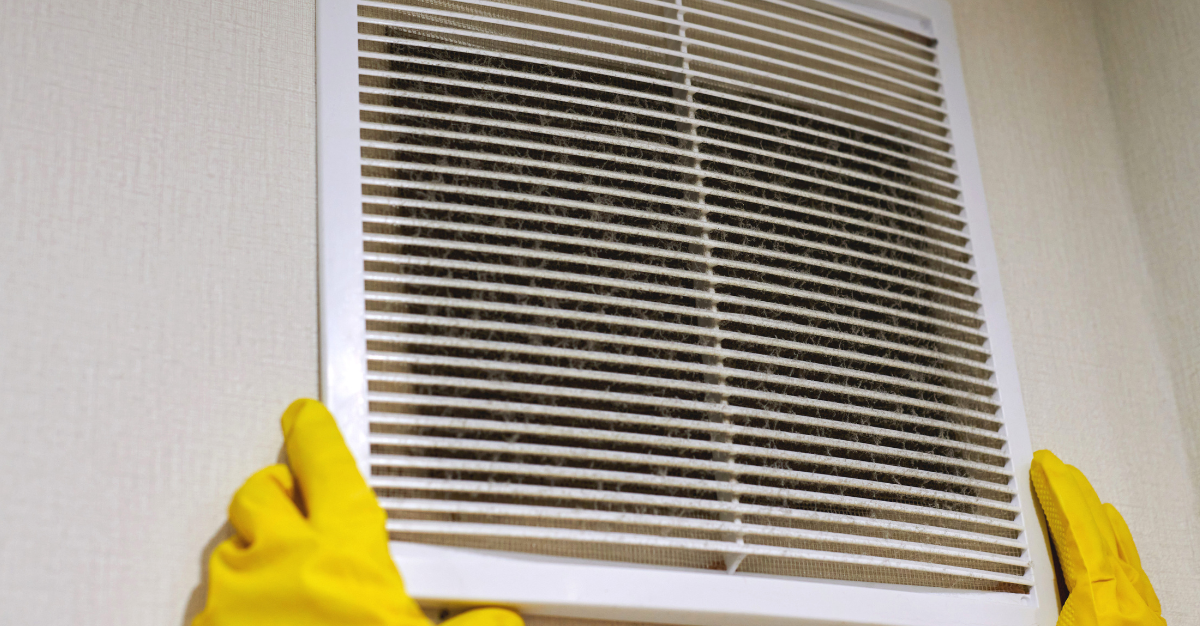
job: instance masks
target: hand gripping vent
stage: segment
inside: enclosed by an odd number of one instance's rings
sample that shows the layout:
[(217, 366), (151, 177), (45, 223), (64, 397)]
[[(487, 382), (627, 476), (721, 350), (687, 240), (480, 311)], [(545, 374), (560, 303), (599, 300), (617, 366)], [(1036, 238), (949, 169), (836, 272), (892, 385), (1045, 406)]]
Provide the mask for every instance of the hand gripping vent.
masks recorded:
[(732, 572), (1026, 593), (1032, 580), (997, 397), (939, 76), (936, 40), (817, 2), (726, 0), (409, 0), (357, 3), (370, 467), (395, 540)]

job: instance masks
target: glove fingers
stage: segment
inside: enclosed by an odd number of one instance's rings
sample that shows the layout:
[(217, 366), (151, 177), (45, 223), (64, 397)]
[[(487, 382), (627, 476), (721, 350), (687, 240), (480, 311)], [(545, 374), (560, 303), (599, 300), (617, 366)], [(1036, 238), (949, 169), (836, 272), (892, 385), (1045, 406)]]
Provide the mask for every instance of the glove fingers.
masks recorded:
[(1127, 524), (1117, 509), (1112, 504), (1103, 504), (1104, 513), (1113, 530), (1119, 555), (1123, 561), (1140, 570), (1141, 566), (1140, 558)]
[(317, 526), (344, 522), (348, 518), (382, 515), (373, 493), (360, 474), (354, 459), (348, 449), (332, 416), (320, 402), (309, 399), (301, 399), (292, 403), (281, 418), (289, 464), (298, 481), (307, 506), (310, 520)]
[(486, 608), (469, 611), (443, 622), (440, 626), (524, 626), (523, 619), (516, 613), (507, 609), (493, 608)]
[(1098, 534), (1092, 539), (1098, 539), (1100, 544), (1095, 547), (1101, 550), (1103, 555), (1107, 558), (1118, 557), (1118, 551), (1117, 538), (1108, 516), (1105, 511), (1105, 506), (1084, 474), (1074, 466), (1065, 465), (1073, 478), (1078, 491), (1087, 508), (1078, 512), (1078, 517), (1088, 519), (1094, 524)]
[(1116, 542), (1106, 517), (1101, 517), (1102, 524), (1097, 524), (1096, 513), (1103, 516), (1098, 497), (1085, 477), (1076, 469), (1065, 464), (1049, 451), (1042, 450), (1035, 453), (1030, 472), (1035, 491), (1046, 515), (1069, 591), (1081, 580), (1089, 581), (1095, 576), (1111, 575), (1111, 566), (1105, 564), (1109, 556), (1116, 557)]
[(286, 465), (276, 464), (263, 469), (251, 476), (235, 494), (229, 508), (229, 520), (246, 546), (252, 545), (263, 533), (284, 531), (290, 526), (302, 524), (303, 520), (294, 501), (294, 481)]
[(1157, 613), (1161, 613), (1161, 605), (1145, 572), (1142, 568), (1140, 557), (1130, 531), (1123, 517), (1112, 504), (1104, 504), (1104, 510), (1114, 531), (1120, 557), (1130, 568), (1129, 577), (1132, 585), (1148, 606)]

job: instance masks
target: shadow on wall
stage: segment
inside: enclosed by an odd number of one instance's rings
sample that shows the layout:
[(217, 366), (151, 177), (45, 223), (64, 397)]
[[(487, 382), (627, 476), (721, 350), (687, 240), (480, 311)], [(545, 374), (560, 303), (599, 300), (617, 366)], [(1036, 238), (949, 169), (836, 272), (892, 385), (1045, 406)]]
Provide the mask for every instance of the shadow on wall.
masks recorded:
[[(210, 538), (203, 547), (200, 558), (200, 577), (198, 583), (189, 596), (185, 609), (181, 626), (190, 626), (191, 622), (203, 609), (206, 603), (208, 591), (209, 571), (209, 564), (212, 554), (218, 545), (235, 534), (232, 526), (227, 520)], [(287, 464), (286, 448), (282, 444), (274, 462), (283, 464)]]
[(234, 535), (234, 529), (227, 520), (212, 536), (203, 548), (200, 563), (200, 580), (190, 595), (183, 614), (182, 626), (189, 626), (194, 618), (203, 610), (207, 597), (209, 574), (209, 562), (213, 552), (219, 544)]

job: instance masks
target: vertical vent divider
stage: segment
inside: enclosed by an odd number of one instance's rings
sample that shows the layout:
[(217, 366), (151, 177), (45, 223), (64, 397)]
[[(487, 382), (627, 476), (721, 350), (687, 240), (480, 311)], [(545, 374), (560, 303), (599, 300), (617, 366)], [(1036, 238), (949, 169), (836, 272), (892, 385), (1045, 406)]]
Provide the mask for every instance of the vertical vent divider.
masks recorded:
[[(695, 190), (689, 194), (689, 200), (702, 207), (695, 210), (695, 218), (699, 223), (694, 230), (699, 242), (692, 245), (692, 252), (703, 256), (705, 262), (699, 270), (712, 277), (716, 272), (712, 259), (713, 249), (709, 242), (712, 228), (708, 213), (703, 207), (707, 199), (705, 191), (704, 162), (696, 119), (695, 95), (688, 51), (687, 10), (683, 0), (675, 0), (675, 19), (680, 70), (678, 75), (683, 87), (676, 90), (676, 98), (682, 102), (677, 108), (677, 114), (688, 119), (689, 123), (679, 123), (690, 136), (686, 148), (692, 153), (690, 166), (694, 171), (691, 182)], [(717, 370), (705, 377), (707, 383), (723, 387), (728, 383), (723, 372), (722, 340), (719, 336), (720, 320), (715, 314), (720, 306), (715, 298), (697, 300), (703, 325), (715, 332), (706, 341), (716, 354), (705, 357), (705, 362)], [(730, 416), (722, 409), (729, 404), (729, 394), (718, 392), (706, 394), (706, 401), (711, 403), (718, 409), (709, 414), (712, 420), (729, 426)], [(726, 463), (729, 471), (718, 474), (715, 478), (734, 484), (738, 481), (736, 453), (719, 452), (714, 455), (717, 460)], [(723, 558), (727, 573), (733, 574), (748, 554), (741, 552), (725, 552)], [(742, 514), (735, 512), (721, 514), (721, 520), (737, 524), (742, 524)], [(735, 545), (744, 545), (744, 534), (727, 532), (725, 539)], [(719, 496), (722, 500), (736, 504), (740, 500), (737, 492), (724, 492)], [(730, 431), (714, 435), (715, 440), (728, 444), (734, 443)], [(700, 286), (710, 294), (716, 295), (716, 282), (709, 281)]]

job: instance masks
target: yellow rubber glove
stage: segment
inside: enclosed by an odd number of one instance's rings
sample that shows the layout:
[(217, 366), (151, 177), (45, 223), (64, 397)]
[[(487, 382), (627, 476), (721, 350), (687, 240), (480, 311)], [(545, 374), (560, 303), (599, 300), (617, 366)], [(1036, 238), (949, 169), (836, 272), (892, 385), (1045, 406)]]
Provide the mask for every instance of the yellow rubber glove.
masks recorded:
[(1058, 620), (1059, 626), (1165, 626), (1166, 622), (1161, 616), (1161, 606), (1148, 578), (1142, 569), (1140, 559), (1128, 527), (1119, 512), (1110, 504), (1103, 504), (1084, 475), (1077, 468), (1065, 464), (1048, 450), (1035, 452), (1031, 470), (1032, 485), (1044, 511), (1069, 594)]
[[(282, 424), (289, 464), (269, 466), (250, 477), (234, 496), (228, 513), (237, 535), (219, 545), (211, 557), (206, 609), (193, 621), (193, 626), (433, 626), (406, 592), (389, 552), (384, 512), (360, 474), (331, 415), (319, 401), (304, 399), (295, 401), (282, 416)], [(524, 626), (520, 616), (504, 609), (479, 609), (445, 622), (445, 626)]]

